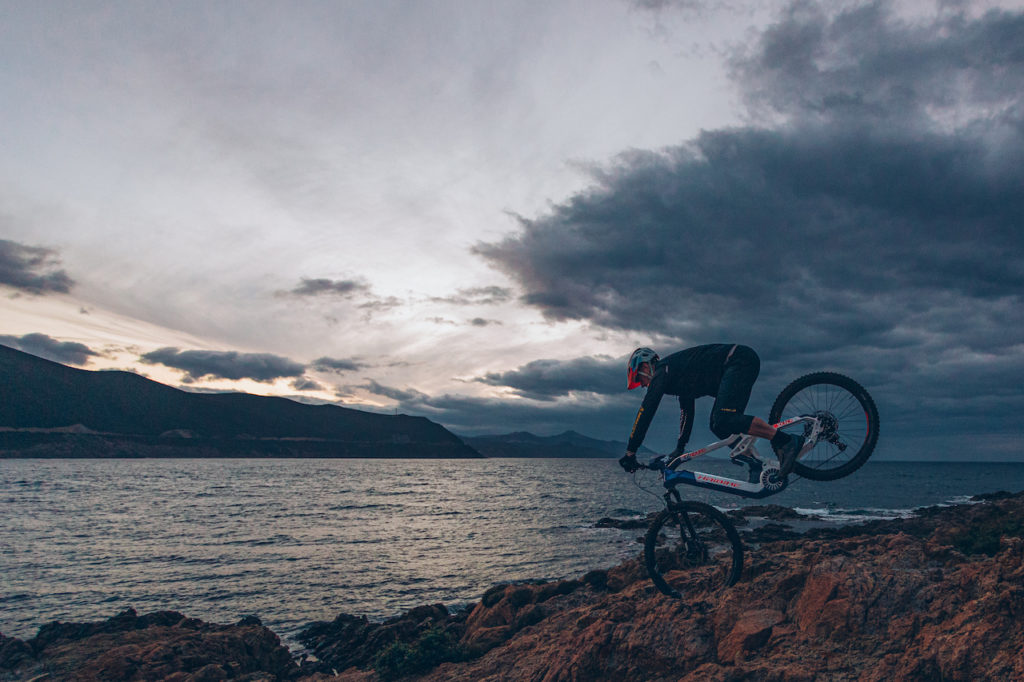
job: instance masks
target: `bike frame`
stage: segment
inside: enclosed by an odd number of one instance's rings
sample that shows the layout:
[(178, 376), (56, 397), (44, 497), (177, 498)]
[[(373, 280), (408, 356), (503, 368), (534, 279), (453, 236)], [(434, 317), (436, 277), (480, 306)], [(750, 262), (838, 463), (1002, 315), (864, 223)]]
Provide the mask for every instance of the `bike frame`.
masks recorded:
[[(676, 469), (681, 465), (691, 460), (734, 443), (731, 456), (749, 454), (760, 459), (755, 444), (758, 438), (748, 434), (735, 434), (697, 450), (681, 454), (667, 463), (664, 472), (664, 486), (674, 492), (674, 487), (680, 483), (751, 498), (764, 498), (780, 492), (786, 487), (785, 482), (773, 488), (764, 485), (707, 473)], [(821, 432), (820, 420), (812, 416), (804, 415), (785, 420), (773, 425), (776, 429), (803, 423), (810, 426), (805, 445), (797, 456), (798, 458), (814, 447)]]

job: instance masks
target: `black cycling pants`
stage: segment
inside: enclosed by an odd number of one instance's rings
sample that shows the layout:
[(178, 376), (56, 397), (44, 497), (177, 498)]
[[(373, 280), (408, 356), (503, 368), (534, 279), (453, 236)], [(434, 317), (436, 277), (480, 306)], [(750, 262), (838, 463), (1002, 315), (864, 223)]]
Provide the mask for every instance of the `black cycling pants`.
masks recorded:
[(726, 361), (710, 419), (710, 430), (722, 440), (733, 434), (748, 433), (754, 417), (744, 414), (754, 384), (759, 374), (760, 362), (758, 355), (752, 348), (738, 344)]

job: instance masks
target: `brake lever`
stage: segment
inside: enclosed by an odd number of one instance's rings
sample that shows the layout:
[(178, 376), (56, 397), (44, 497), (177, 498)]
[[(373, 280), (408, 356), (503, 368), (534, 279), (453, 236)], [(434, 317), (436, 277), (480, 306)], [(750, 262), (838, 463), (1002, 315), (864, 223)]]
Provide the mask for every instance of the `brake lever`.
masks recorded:
[(643, 467), (655, 471), (662, 471), (666, 468), (665, 463), (665, 455), (659, 455)]

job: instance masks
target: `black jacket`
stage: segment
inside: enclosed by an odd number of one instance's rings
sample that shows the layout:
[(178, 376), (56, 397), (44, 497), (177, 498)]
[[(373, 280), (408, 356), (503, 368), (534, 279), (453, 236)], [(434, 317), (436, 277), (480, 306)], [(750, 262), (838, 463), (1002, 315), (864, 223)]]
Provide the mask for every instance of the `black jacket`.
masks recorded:
[(709, 344), (686, 349), (670, 355), (657, 362), (652, 379), (635, 420), (626, 451), (635, 453), (642, 443), (664, 394), (678, 396), (680, 408), (680, 431), (676, 450), (683, 451), (691, 433), (695, 399), (704, 396), (716, 396), (722, 377), (726, 360), (735, 346), (731, 344)]

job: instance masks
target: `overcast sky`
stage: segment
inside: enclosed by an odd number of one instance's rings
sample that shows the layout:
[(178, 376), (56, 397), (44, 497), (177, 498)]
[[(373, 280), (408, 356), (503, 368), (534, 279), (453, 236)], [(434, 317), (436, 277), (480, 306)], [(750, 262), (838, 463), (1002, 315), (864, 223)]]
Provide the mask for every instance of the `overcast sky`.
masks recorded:
[[(599, 438), (625, 440), (642, 394), (625, 391), (624, 358), (639, 344), (663, 353), (708, 342), (745, 342), (760, 353), (763, 369), (748, 412), (765, 416), (778, 389), (800, 374), (829, 368), (855, 377), (875, 395), (883, 419), (880, 457), (1024, 461), (1024, 107), (1024, 2), (703, 2), (699, 0), (561, 0), (538, 2), (28, 2), (0, 0), (0, 343), (86, 369), (129, 369), (187, 390), (239, 390), (426, 416), (461, 434), (578, 431)], [(646, 444), (665, 451), (674, 444), (677, 408), (666, 400)]]

